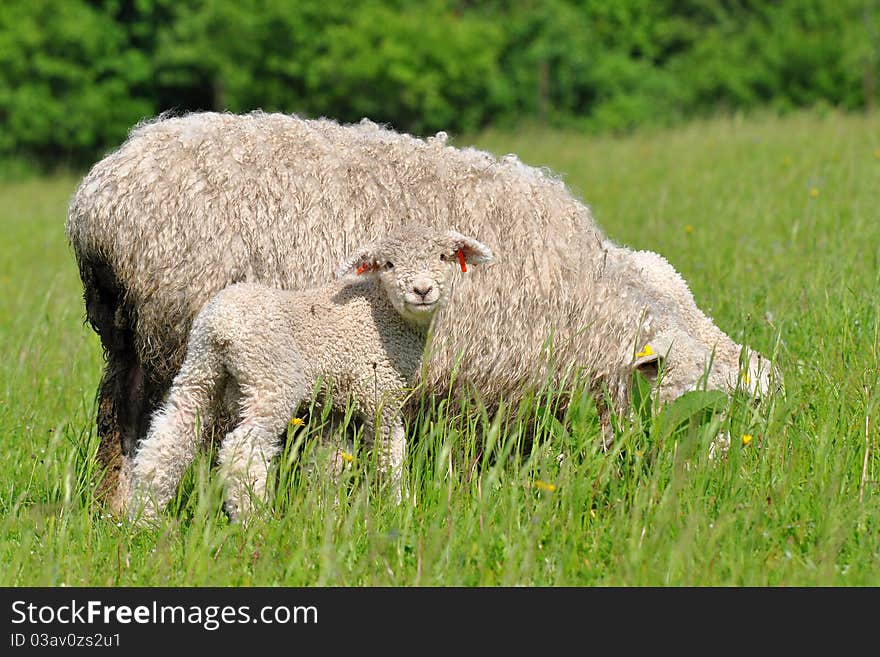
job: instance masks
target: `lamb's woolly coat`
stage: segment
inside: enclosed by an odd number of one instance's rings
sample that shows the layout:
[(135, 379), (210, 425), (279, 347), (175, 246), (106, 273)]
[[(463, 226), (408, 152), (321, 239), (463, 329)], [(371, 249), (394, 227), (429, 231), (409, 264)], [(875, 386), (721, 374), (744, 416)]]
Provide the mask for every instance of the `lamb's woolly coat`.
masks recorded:
[[(217, 290), (238, 281), (257, 281), (284, 288), (301, 288), (326, 278), (350, 244), (371, 239), (406, 220), (453, 228), (492, 243), (499, 261), (475, 284), (466, 280), (436, 322), (436, 351), (426, 367), (425, 388), (445, 395), (451, 382), (456, 390), (472, 387), (490, 404), (504, 396), (514, 398), (526, 383), (545, 380), (548, 373), (548, 337), (552, 337), (553, 368), (584, 367), (595, 383), (609, 389), (619, 409), (625, 406), (635, 355), (642, 345), (665, 332), (689, 336), (702, 350), (726, 354), (725, 367), (737, 372), (739, 347), (700, 312), (681, 311), (694, 303), (686, 284), (668, 264), (641, 266), (640, 257), (605, 240), (585, 204), (576, 199), (561, 181), (510, 156), (499, 159), (477, 149), (448, 147), (443, 134), (422, 140), (364, 121), (355, 126), (260, 112), (244, 115), (205, 113), (162, 119), (137, 126), (123, 145), (94, 166), (72, 198), (67, 228), (85, 284), (88, 313), (108, 349), (108, 367), (102, 389), (104, 436), (118, 436), (127, 454), (143, 431), (135, 420), (149, 410), (126, 402), (145, 396), (138, 386), (149, 380), (156, 404), (182, 360), (186, 335), (196, 311)], [(109, 385), (114, 371), (135, 372), (116, 376), (121, 383)], [(700, 373), (684, 377), (695, 382)]]
[(344, 411), (350, 402), (367, 430), (366, 440), (377, 443), (378, 462), (400, 494), (401, 467), (407, 446), (400, 411), (405, 396), (416, 381), (433, 315), (449, 301), (460, 257), (462, 269), (492, 261), (491, 248), (459, 233), (409, 225), (364, 248), (344, 263), (338, 274), (342, 280), (318, 288), (290, 291), (249, 283), (233, 284), (214, 295), (196, 316), (189, 336), (185, 360), (174, 380), (167, 400), (155, 414), (134, 461), (133, 503), (128, 511), (152, 517), (172, 498), (181, 477), (201, 444), (201, 430), (225, 404), (237, 418), (236, 426), (222, 439), (219, 459), (227, 484), (227, 509), (233, 517), (250, 509), (250, 495), (264, 496), (269, 462), (281, 449), (280, 437), (299, 405), (317, 392), (320, 400)]
[[(199, 427), (211, 422), (218, 403), (225, 402), (240, 406), (241, 424), (224, 437), (218, 456), (229, 487), (227, 509), (233, 517), (248, 508), (249, 493), (263, 494), (268, 464), (281, 448), (278, 439), (301, 401), (308, 399), (318, 381), (326, 383), (324, 393), (335, 406), (351, 399), (370, 426), (379, 418), (384, 429), (397, 429), (400, 398), (414, 382), (424, 348), (425, 337), (401, 319), (375, 281), (351, 286), (335, 285), (327, 289), (290, 292), (251, 283), (233, 284), (212, 298), (194, 322), (186, 358), (173, 384), (170, 399), (157, 411), (133, 465), (135, 501), (129, 512), (153, 517), (173, 496), (182, 475), (201, 445)], [(382, 459), (399, 469), (405, 443), (401, 434), (394, 445), (383, 443)], [(232, 387), (225, 395), (222, 391), (226, 378)]]

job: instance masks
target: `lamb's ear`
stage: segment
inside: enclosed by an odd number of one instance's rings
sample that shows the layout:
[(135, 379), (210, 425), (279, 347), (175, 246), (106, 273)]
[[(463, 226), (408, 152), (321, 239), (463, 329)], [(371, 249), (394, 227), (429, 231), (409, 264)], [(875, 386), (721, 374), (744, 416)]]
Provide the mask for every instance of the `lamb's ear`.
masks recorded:
[(448, 235), (452, 241), (454, 250), (462, 271), (466, 273), (467, 269), (466, 264), (483, 264), (491, 262), (495, 257), (490, 247), (477, 240), (462, 234), (456, 231), (449, 231)]
[(350, 277), (373, 275), (378, 271), (378, 265), (375, 261), (372, 245), (361, 249), (354, 255), (346, 259), (337, 270), (336, 275), (337, 279), (352, 278)]

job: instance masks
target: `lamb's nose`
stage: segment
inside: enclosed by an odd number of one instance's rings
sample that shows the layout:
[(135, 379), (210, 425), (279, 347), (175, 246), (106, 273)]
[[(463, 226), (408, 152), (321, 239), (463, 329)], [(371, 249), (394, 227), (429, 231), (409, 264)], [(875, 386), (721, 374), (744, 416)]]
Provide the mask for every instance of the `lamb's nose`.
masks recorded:
[(431, 284), (417, 284), (413, 286), (413, 290), (420, 296), (424, 298), (432, 291), (433, 287)]

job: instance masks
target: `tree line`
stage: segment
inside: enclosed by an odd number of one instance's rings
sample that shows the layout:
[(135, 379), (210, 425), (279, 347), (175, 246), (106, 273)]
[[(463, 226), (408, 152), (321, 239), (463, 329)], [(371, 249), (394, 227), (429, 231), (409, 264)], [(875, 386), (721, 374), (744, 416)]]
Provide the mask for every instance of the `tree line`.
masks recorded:
[(356, 121), (364, 116), (414, 134), (473, 131), (489, 125), (514, 126), (525, 121), (595, 131), (625, 131), (639, 125), (672, 123), (713, 113), (767, 107), (780, 111), (823, 104), (853, 110), (874, 107), (878, 44), (878, 0), (346, 0), (4, 0), (0, 16), (0, 158), (22, 158), (44, 165), (85, 166), (122, 141), (133, 123), (165, 111), (262, 109)]

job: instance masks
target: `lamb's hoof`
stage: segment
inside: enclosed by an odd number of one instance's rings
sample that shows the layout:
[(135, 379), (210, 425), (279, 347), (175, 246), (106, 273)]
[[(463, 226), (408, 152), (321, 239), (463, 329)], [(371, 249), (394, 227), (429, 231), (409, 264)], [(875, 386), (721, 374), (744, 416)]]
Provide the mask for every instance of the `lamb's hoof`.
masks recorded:
[(727, 454), (731, 443), (729, 435), (725, 432), (721, 432), (711, 443), (708, 450), (708, 458), (710, 462), (715, 462), (724, 458)]

